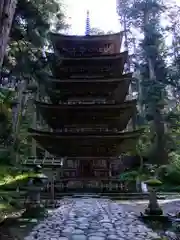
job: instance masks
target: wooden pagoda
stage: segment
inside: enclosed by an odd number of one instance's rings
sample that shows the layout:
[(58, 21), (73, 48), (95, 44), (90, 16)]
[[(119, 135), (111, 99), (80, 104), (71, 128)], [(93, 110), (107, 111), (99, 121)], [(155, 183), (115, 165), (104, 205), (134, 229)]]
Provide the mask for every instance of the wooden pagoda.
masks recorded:
[[(47, 55), (52, 74), (44, 82), (45, 88), (48, 98), (43, 102), (40, 97), (35, 103), (37, 111), (43, 118), (49, 127), (49, 129), (44, 130), (42, 125), (39, 129), (29, 129), (30, 135), (36, 140), (38, 144), (56, 159), (54, 168), (59, 170), (56, 180), (55, 188), (63, 184), (65, 190), (74, 186), (75, 190), (79, 189), (79, 185), (83, 186), (83, 191), (87, 190), (91, 191), (94, 187), (99, 188), (109, 187), (112, 182), (117, 182), (116, 178), (112, 176), (112, 162), (122, 154), (133, 150), (142, 130), (126, 130), (130, 120), (136, 113), (136, 100), (127, 100), (128, 91), (132, 76), (132, 73), (124, 73), (124, 69), (128, 56), (127, 52), (120, 52), (123, 32), (116, 34), (97, 36), (67, 36), (59, 34), (51, 34), (51, 38), (54, 52)], [(61, 164), (57, 159), (63, 159), (63, 164)], [(51, 165), (48, 159), (48, 167)]]

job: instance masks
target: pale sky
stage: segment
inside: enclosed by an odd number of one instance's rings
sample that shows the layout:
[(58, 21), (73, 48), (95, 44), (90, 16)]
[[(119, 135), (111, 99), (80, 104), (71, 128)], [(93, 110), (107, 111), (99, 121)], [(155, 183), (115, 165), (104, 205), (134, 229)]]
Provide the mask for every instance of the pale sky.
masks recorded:
[(118, 19), (118, 16), (116, 12), (116, 0), (66, 0), (64, 1), (67, 7), (67, 14), (69, 18), (67, 19), (71, 27), (69, 34), (78, 35), (84, 35), (85, 31), (85, 27), (86, 13), (88, 9), (90, 13), (90, 24), (91, 28), (98, 28), (105, 31), (105, 32), (109, 31), (118, 32), (120, 31), (120, 27)]
[[(104, 31), (105, 32), (109, 31), (118, 32), (121, 30), (120, 25), (116, 11), (116, 0), (64, 0), (65, 7), (66, 9), (67, 21), (71, 26), (72, 27), (68, 30), (67, 34), (74, 35), (84, 35), (85, 33), (85, 29), (86, 13), (88, 9), (90, 13), (90, 24), (91, 28), (98, 28)], [(180, 4), (180, 0), (175, 0), (175, 1), (178, 5)]]

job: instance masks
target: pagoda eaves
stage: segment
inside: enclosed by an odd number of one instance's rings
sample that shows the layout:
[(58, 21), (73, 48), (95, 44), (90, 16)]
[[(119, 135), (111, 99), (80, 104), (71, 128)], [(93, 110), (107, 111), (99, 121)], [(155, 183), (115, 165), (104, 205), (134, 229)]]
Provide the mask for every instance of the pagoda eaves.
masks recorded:
[(120, 103), (124, 101), (128, 91), (132, 76), (131, 72), (130, 74), (124, 74), (121, 78), (117, 79), (82, 79), (62, 80), (51, 78), (53, 77), (49, 78), (48, 79), (46, 83), (46, 91), (48, 95), (49, 95), (52, 102), (52, 103), (56, 103), (60, 101), (65, 101), (69, 99), (75, 98), (79, 99), (88, 98), (101, 98), (99, 97), (105, 98), (109, 100), (115, 100), (115, 102)]
[(81, 75), (83, 76), (88, 75), (92, 77), (93, 79), (93, 76), (97, 77), (97, 75), (100, 79), (100, 77), (104, 78), (111, 77), (117, 78), (122, 77), (124, 66), (127, 61), (128, 56), (128, 52), (121, 52), (123, 53), (100, 56), (84, 58), (62, 58), (57, 56), (53, 54), (48, 54), (48, 58), (50, 62), (51, 69), (55, 77), (63, 79), (71, 79)]
[(65, 132), (61, 133), (40, 131), (42, 130), (29, 129), (29, 131), (39, 144), (44, 148), (52, 154), (56, 156), (69, 157), (82, 156), (86, 157), (87, 156), (111, 156), (109, 157), (117, 156), (125, 152), (135, 150), (135, 144), (139, 137), (143, 130), (139, 130), (132, 132), (124, 132), (113, 134), (105, 133), (99, 133), (99, 135), (95, 134), (89, 134), (81, 132), (82, 133), (71, 133)]
[(40, 112), (50, 127), (54, 129), (62, 129), (66, 125), (72, 125), (81, 126), (81, 128), (85, 127), (88, 125), (92, 127), (95, 125), (106, 125), (107, 128), (115, 128), (121, 131), (125, 129), (132, 115), (136, 113), (136, 100), (132, 100), (119, 104), (76, 104), (60, 104), (56, 105), (52, 104), (37, 102), (36, 103), (37, 108)]

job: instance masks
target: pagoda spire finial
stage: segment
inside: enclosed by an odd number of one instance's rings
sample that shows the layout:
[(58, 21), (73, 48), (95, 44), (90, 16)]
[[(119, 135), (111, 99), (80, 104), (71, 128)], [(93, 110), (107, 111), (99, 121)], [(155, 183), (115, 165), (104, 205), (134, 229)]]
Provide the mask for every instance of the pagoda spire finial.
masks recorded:
[(87, 10), (86, 21), (85, 35), (90, 35), (90, 23), (89, 10)]

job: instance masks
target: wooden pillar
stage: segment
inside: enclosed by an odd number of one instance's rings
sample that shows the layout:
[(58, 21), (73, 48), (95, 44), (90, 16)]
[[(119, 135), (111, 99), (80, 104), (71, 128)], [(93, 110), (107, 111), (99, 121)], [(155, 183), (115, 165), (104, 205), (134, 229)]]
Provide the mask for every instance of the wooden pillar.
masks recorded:
[(109, 175), (109, 178), (113, 177), (112, 176), (112, 167), (111, 160), (110, 159), (106, 160), (108, 161)]
[(112, 189), (112, 183), (111, 179), (112, 175), (111, 162), (111, 161), (109, 158), (107, 161), (109, 172), (108, 176), (109, 180), (109, 190)]
[(45, 158), (49, 158), (50, 156), (49, 152), (47, 151), (45, 151)]
[(55, 191), (54, 186), (54, 169), (52, 169), (52, 172), (53, 174), (51, 178), (51, 199), (54, 204), (54, 196), (55, 198), (54, 193), (54, 189)]

